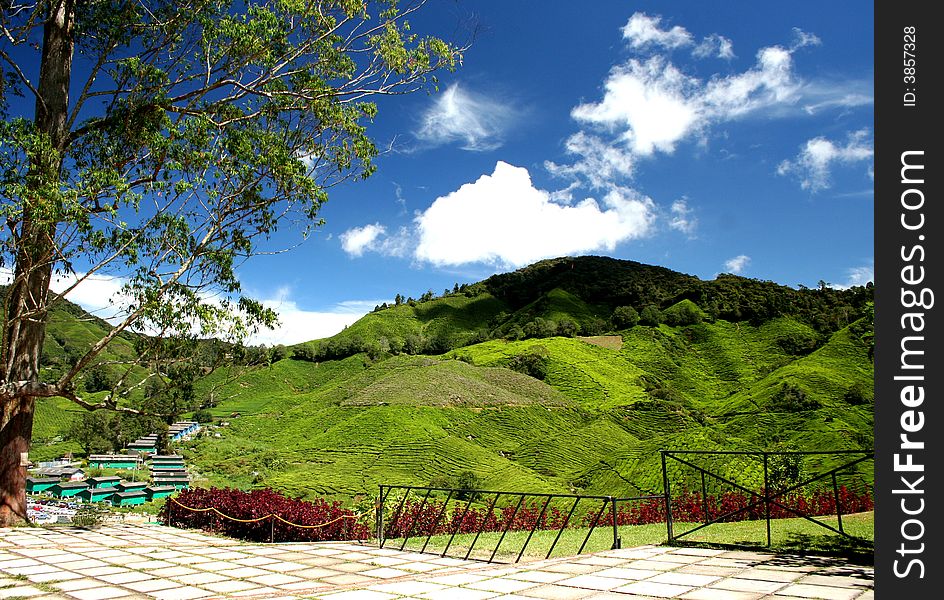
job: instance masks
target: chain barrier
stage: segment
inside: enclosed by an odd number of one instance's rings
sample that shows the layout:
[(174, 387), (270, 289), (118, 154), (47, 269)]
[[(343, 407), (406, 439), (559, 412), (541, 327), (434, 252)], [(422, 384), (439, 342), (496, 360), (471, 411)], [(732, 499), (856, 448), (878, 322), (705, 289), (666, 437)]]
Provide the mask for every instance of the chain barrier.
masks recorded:
[(261, 517), (250, 519), (241, 519), (227, 515), (215, 507), (199, 508), (190, 507), (183, 504), (174, 498), (168, 498), (175, 504), (186, 510), (193, 512), (213, 512), (222, 517), (235, 522), (244, 523), (251, 523), (263, 521), (267, 519), (276, 519), (288, 525), (305, 529), (316, 529), (326, 527), (343, 519), (359, 519), (363, 514), (342, 515), (330, 521), (315, 525), (307, 525), (299, 524), (289, 521), (274, 513), (270, 513)]

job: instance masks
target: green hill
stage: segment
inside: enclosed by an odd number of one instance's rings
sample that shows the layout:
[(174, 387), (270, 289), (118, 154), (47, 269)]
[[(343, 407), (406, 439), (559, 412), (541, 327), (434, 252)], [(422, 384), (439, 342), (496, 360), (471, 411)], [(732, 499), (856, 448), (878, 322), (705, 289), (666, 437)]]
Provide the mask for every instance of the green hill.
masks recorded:
[[(798, 289), (729, 275), (707, 282), (662, 268), (597, 257), (554, 259), (456, 289), (437, 298), (429, 294), (378, 308), (334, 337), (296, 345), (288, 358), (250, 369), (219, 370), (195, 383), (196, 396), (224, 425), (180, 448), (205, 484), (274, 487), (295, 496), (331, 496), (342, 500), (376, 492), (378, 484), (447, 485), (465, 471), (473, 471), (486, 488), (635, 495), (661, 489), (660, 449), (736, 450), (783, 449), (821, 450), (871, 448), (873, 372), (867, 304), (873, 290)], [(626, 313), (645, 315), (648, 324), (625, 324)], [(68, 408), (50, 400), (46, 414), (68, 413)], [(748, 468), (736, 462), (725, 467), (733, 474)], [(613, 315), (619, 307), (631, 307), (618, 322)], [(870, 483), (872, 473), (862, 470), (858, 477)], [(592, 343), (607, 332), (607, 343)]]

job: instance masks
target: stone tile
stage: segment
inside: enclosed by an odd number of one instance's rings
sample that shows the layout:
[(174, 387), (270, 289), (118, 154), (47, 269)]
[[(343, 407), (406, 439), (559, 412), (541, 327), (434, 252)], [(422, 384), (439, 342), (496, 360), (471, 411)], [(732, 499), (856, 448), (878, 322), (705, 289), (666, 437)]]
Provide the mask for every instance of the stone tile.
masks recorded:
[(595, 565), (584, 565), (564, 562), (549, 565), (541, 567), (541, 570), (546, 571), (570, 574), (574, 575), (591, 573), (600, 571), (602, 567)]
[(717, 576), (671, 572), (662, 574), (649, 578), (647, 581), (695, 587), (702, 587), (719, 580), (721, 578)]
[(706, 548), (691, 547), (689, 548), (679, 548), (670, 550), (667, 554), (676, 555), (685, 555), (707, 557), (711, 557), (725, 555), (732, 551)]
[(778, 595), (799, 597), (804, 598), (828, 600), (851, 600), (859, 595), (862, 590), (858, 588), (842, 588), (826, 586), (803, 584), (791, 584), (777, 591)]
[(47, 583), (80, 579), (84, 577), (84, 575), (68, 571), (52, 571), (50, 572), (30, 575), (26, 577), (33, 583)]
[(213, 554), (204, 554), (207, 556), (212, 556), (214, 559), (219, 560), (244, 559), (249, 557), (246, 554), (229, 550), (224, 550), (224, 551), (212, 553)]
[(738, 573), (737, 578), (742, 579), (752, 579), (765, 581), (782, 582), (791, 582), (803, 577), (804, 573), (800, 572), (769, 569), (754, 568)]
[(7, 571), (14, 568), (26, 567), (39, 566), (43, 564), (39, 561), (33, 559), (27, 558), (21, 558), (5, 562), (3, 565), (4, 570)]
[(68, 592), (100, 586), (101, 582), (94, 579), (84, 578), (85, 579), (71, 580), (50, 584), (56, 588)]
[(320, 581), (336, 585), (352, 586), (367, 583), (376, 583), (374, 579), (356, 574), (350, 573), (345, 573), (341, 574), (322, 578)]
[[(323, 567), (332, 566), (341, 563), (339, 560), (328, 557), (319, 557), (313, 558), (302, 559), (298, 561), (313, 566)], [(243, 561), (235, 561), (241, 563)]]
[(666, 553), (658, 557), (658, 560), (662, 562), (668, 562), (686, 564), (696, 563), (705, 560), (706, 556), (696, 555), (690, 555), (674, 553)]
[(428, 581), (438, 584), (449, 586), (458, 586), (473, 583), (487, 578), (485, 576), (468, 573), (457, 573), (455, 574), (438, 576), (429, 578)]
[(200, 573), (202, 572), (189, 567), (181, 566), (175, 566), (173, 567), (155, 569), (148, 572), (154, 575), (160, 577), (178, 578), (183, 576)]
[(577, 588), (560, 587), (553, 585), (544, 585), (525, 590), (519, 593), (520, 596), (524, 596), (528, 598), (539, 598), (543, 600), (583, 600), (597, 593), (595, 591)]
[(629, 595), (613, 592), (599, 592), (586, 598), (586, 600), (659, 600), (661, 599), (650, 596), (642, 596), (634, 594)]
[(155, 560), (150, 560), (127, 563), (123, 566), (137, 570), (150, 570), (167, 568), (179, 566), (171, 562), (153, 559)]
[(651, 582), (653, 581), (638, 581), (613, 590), (617, 592), (651, 596), (659, 598), (669, 598), (679, 596), (692, 590), (692, 587), (672, 584)]
[(667, 571), (675, 569), (681, 566), (679, 563), (675, 563), (658, 560), (651, 560), (645, 559), (632, 562), (632, 568), (660, 571)]
[(382, 567), (373, 569), (360, 572), (362, 575), (382, 579), (388, 579), (410, 575), (409, 571), (405, 571), (388, 567)]
[(193, 565), (196, 568), (206, 571), (218, 572), (241, 567), (240, 566), (230, 562), (213, 560), (209, 562), (197, 563)]
[(537, 583), (553, 583), (570, 577), (570, 574), (552, 572), (537, 570), (531, 571), (521, 571), (517, 573), (509, 575), (508, 577), (525, 581), (529, 581)]
[(592, 555), (591, 556), (572, 561), (578, 564), (596, 565), (605, 566), (616, 566), (624, 564), (626, 561), (620, 558)]
[(219, 575), (231, 578), (246, 578), (270, 574), (273, 572), (255, 567), (241, 567), (224, 570), (214, 572)]
[(266, 565), (265, 568), (268, 570), (282, 573), (295, 571), (308, 568), (310, 565), (298, 562), (289, 562), (277, 562)]
[(291, 575), (302, 577), (311, 580), (319, 579), (321, 578), (340, 574), (339, 571), (328, 569), (311, 567), (301, 571), (293, 571)]
[(247, 578), (250, 581), (262, 585), (270, 586), (281, 585), (303, 581), (303, 578), (291, 575), (279, 573), (272, 573), (270, 574)]
[(318, 597), (322, 598), (336, 600), (389, 600), (399, 597), (394, 594), (370, 590), (351, 590)]
[(700, 588), (687, 593), (679, 597), (685, 600), (756, 600), (764, 597), (766, 595), (761, 593), (737, 591), (707, 588)]
[(356, 573), (375, 568), (374, 566), (369, 564), (356, 562), (340, 562), (331, 566), (332, 570), (340, 571), (346, 573)]
[(332, 590), (335, 586), (314, 581), (303, 581), (279, 586), (278, 589), (292, 591), (304, 591), (307, 595), (314, 592)]
[(105, 567), (112, 566), (107, 563), (96, 559), (85, 559), (81, 560), (64, 562), (57, 562), (57, 566), (62, 569), (75, 570), (88, 569), (98, 567)]
[(426, 562), (405, 562), (397, 566), (400, 569), (422, 573), (435, 571), (443, 568), (442, 565)]
[[(664, 572), (662, 571), (622, 567), (617, 567), (603, 570), (596, 572), (595, 575), (603, 577), (618, 578), (628, 580), (644, 580)], [(638, 563), (630, 563), (634, 565)]]
[(212, 591), (190, 586), (185, 586), (151, 592), (150, 595), (160, 600), (191, 600), (197, 598), (201, 598), (214, 595)]
[(182, 587), (177, 583), (173, 581), (161, 579), (151, 579), (134, 582), (128, 582), (123, 586), (136, 591), (148, 594), (152, 594), (157, 591)]
[(23, 576), (27, 576), (35, 574), (46, 573), (62, 570), (54, 566), (45, 564), (39, 564), (37, 565), (9, 568), (4, 565), (4, 571), (10, 575)]
[(711, 575), (721, 577), (726, 577), (733, 576), (738, 573), (741, 569), (728, 567), (722, 567), (707, 565), (699, 563), (685, 566), (678, 569), (674, 572), (681, 573), (686, 573), (704, 575)]
[(471, 583), (466, 585), (466, 587), (473, 589), (505, 593), (515, 593), (538, 586), (538, 583), (503, 577), (488, 579)]
[(445, 586), (423, 581), (402, 581), (400, 582), (393, 582), (373, 585), (368, 587), (370, 590), (402, 595), (417, 595), (441, 591), (447, 589)]
[(817, 574), (813, 575), (808, 575), (796, 580), (796, 584), (804, 584), (852, 588), (874, 588), (874, 581), (870, 578), (864, 578), (836, 575), (824, 575)]
[(203, 572), (177, 577), (176, 580), (187, 585), (202, 585), (210, 583), (214, 583), (230, 579), (231, 578), (215, 573)]
[(400, 565), (409, 562), (403, 559), (391, 556), (377, 556), (365, 561), (373, 565), (389, 567)]
[(87, 576), (99, 578), (102, 576), (111, 575), (128, 572), (129, 570), (125, 568), (117, 566), (106, 566), (104, 567), (96, 567), (88, 569), (78, 569), (77, 572)]
[[(257, 596), (269, 596), (273, 594), (277, 594), (281, 592), (278, 588), (265, 586), (253, 589), (245, 590), (237, 592), (234, 592), (230, 595), (236, 597)], [(283, 594), (280, 600), (288, 600), (288, 598)]]
[(745, 569), (754, 567), (758, 564), (748, 560), (729, 558), (722, 556), (704, 559), (703, 561), (697, 564), (711, 566), (719, 566), (729, 568)]
[(232, 561), (238, 565), (247, 566), (260, 566), (277, 562), (279, 560), (263, 556), (252, 556)]
[(126, 572), (110, 575), (106, 575), (98, 578), (104, 581), (112, 584), (121, 585), (133, 582), (143, 581), (153, 579), (152, 575), (145, 573), (133, 571), (126, 571)]
[(261, 586), (246, 581), (230, 580), (220, 581), (220, 582), (204, 584), (203, 587), (214, 592), (225, 594), (241, 591), (255, 589)]
[(69, 591), (68, 593), (79, 600), (108, 600), (128, 596), (132, 594), (127, 590), (119, 587), (107, 586), (98, 586), (98, 587)]
[[(490, 591), (462, 588), (449, 588), (445, 590), (424, 593), (417, 597), (432, 600), (442, 600), (446, 597), (449, 600), (485, 600), (499, 597), (499, 593)], [(500, 598), (507, 598), (507, 595), (501, 595)]]
[(737, 591), (756, 592), (768, 594), (775, 592), (787, 584), (783, 582), (777, 582), (732, 578), (726, 578), (708, 586), (714, 589)]
[(557, 585), (602, 591), (608, 591), (627, 584), (626, 579), (620, 579), (600, 576), (595, 574), (589, 575), (582, 575), (561, 580), (556, 582)]
[(41, 596), (47, 593), (47, 592), (31, 586), (21, 586), (19, 587), (13, 587), (0, 589), (0, 599), (26, 597)]

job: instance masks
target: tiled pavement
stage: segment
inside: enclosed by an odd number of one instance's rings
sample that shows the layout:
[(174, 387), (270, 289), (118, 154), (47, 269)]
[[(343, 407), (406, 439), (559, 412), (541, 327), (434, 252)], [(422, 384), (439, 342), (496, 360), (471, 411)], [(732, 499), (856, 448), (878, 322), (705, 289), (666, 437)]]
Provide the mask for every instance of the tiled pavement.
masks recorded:
[(35, 600), (93, 600), (134, 599), (181, 600), (246, 597), (267, 598), (328, 598), (336, 600), (438, 599), (447, 600), (606, 600), (639, 600), (647, 598), (682, 598), (688, 600), (753, 600), (759, 598), (845, 600), (872, 600), (873, 568), (845, 564), (842, 560), (735, 551), (647, 546), (573, 557), (507, 565), (493, 565), (350, 543), (254, 544), (153, 525), (114, 525), (91, 531), (69, 528), (19, 528), (0, 530), (0, 600), (16, 598)]

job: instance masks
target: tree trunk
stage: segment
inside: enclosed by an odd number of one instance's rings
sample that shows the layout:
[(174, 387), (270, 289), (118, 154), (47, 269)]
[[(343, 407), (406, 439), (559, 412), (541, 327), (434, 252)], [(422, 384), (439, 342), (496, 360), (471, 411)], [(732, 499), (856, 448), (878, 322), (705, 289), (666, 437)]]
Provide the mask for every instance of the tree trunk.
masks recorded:
[(49, 287), (56, 254), (55, 238), (61, 205), (58, 195), (43, 196), (59, 182), (63, 153), (67, 144), (68, 94), (72, 68), (73, 48), (74, 0), (50, 0), (45, 25), (34, 122), (36, 131), (45, 136), (51, 150), (31, 155), (27, 178), (29, 189), (37, 192), (20, 199), (23, 209), (17, 243), (13, 281), (7, 295), (1, 378), (7, 392), (0, 392), (0, 527), (6, 527), (26, 518), (25, 479), (36, 398), (14, 389), (39, 381), (39, 363), (46, 330)]

